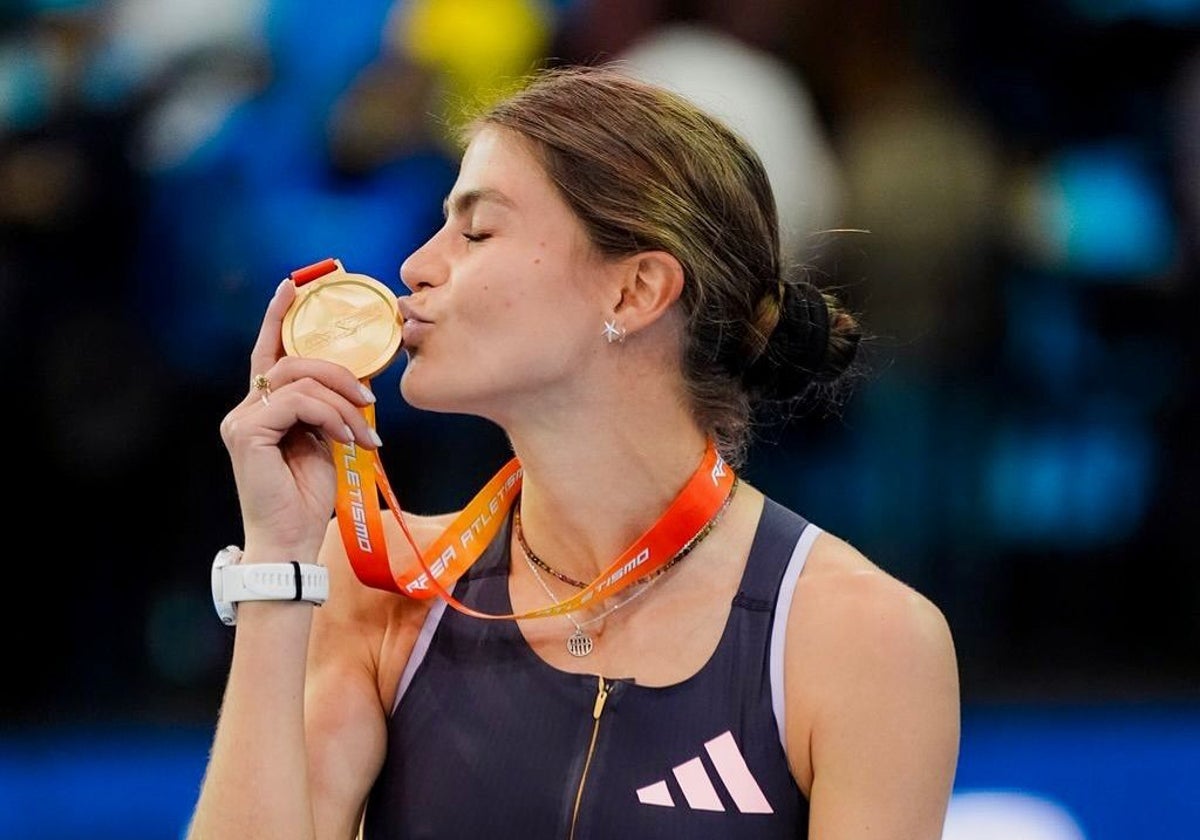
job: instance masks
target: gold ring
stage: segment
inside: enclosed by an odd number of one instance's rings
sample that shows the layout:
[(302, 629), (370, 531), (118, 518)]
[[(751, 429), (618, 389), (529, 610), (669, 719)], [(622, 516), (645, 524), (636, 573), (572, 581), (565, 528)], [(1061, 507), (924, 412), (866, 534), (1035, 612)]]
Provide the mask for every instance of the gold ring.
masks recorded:
[(269, 378), (264, 374), (255, 374), (252, 379), (252, 389), (261, 392), (261, 399), (264, 405), (270, 405), (269, 396), (271, 389), (271, 383)]

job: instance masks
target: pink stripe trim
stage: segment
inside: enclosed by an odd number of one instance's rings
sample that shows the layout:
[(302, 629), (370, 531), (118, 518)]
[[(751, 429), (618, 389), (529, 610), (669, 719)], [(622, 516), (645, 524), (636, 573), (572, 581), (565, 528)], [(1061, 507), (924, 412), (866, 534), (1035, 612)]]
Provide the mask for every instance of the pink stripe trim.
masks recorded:
[(753, 776), (730, 731), (706, 742), (705, 747), (722, 781), (741, 813), (769, 814), (774, 812)]
[(681, 787), (689, 805), (694, 809), (712, 811), (721, 811), (725, 810), (713, 785), (704, 768), (700, 758), (696, 757), (674, 768), (673, 772)]

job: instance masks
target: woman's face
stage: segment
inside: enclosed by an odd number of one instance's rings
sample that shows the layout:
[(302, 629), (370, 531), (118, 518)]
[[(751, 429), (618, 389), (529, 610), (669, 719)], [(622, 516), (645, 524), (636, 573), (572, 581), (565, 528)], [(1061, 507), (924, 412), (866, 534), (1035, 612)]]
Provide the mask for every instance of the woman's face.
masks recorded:
[(605, 301), (604, 272), (614, 270), (593, 251), (582, 225), (551, 182), (525, 139), (511, 130), (486, 126), (469, 142), (456, 182), (446, 202), (446, 224), (401, 265), (401, 279), (413, 294), (401, 298), (404, 344), (408, 356), (400, 391), (411, 405), (430, 410), (474, 414), (501, 421), (522, 403), (531, 407), (555, 396), (566, 401), (604, 345), (601, 335), (606, 314), (617, 301)]

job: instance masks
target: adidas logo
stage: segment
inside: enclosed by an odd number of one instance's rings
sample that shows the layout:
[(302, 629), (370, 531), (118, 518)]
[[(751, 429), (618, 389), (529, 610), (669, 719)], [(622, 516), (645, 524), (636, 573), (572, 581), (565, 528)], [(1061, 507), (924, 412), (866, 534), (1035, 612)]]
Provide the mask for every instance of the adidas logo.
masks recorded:
[[(718, 777), (734, 803), (741, 813), (771, 814), (773, 810), (751, 772), (730, 730), (705, 743), (705, 749)], [(696, 810), (725, 811), (725, 807), (700, 756), (697, 756), (673, 768), (673, 775), (689, 807)], [(677, 807), (670, 789), (665, 779), (636, 790), (638, 801), (645, 805), (668, 807)]]

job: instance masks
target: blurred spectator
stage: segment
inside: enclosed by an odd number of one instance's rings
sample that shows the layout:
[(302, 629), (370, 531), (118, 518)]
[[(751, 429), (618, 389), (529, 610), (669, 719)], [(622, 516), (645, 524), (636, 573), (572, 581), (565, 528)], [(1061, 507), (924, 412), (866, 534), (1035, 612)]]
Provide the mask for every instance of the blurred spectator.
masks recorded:
[(221, 54), (204, 47), (176, 59), (166, 84), (158, 85), (140, 128), (137, 163), (148, 181), (147, 214), (141, 237), (137, 271), (139, 305), (157, 327), (156, 336), (172, 365), (200, 384), (238, 372), (244, 348), (253, 340), (262, 303), (288, 271), (333, 254), (366, 273), (391, 273), (393, 263), (358, 260), (350, 237), (372, 243), (383, 239), (403, 210), (366, 212), (367, 199), (357, 199), (362, 179), (342, 181), (330, 161), (328, 123), (338, 101), (363, 68), (378, 56), (389, 0), (360, 4), (353, 15), (335, 15), (322, 25), (318, 51), (314, 50), (311, 23), (323, 4), (277, 0), (263, 7), (256, 44), (237, 40)]
[(843, 200), (840, 170), (805, 85), (794, 69), (779, 59), (711, 26), (698, 23), (676, 23), (655, 27), (613, 57), (637, 75), (676, 90), (723, 119), (752, 145), (761, 157), (775, 193), (785, 259), (793, 266), (805, 265), (813, 258), (815, 236), (841, 221)]
[(794, 58), (790, 52), (797, 24), (809, 14), (808, 3), (797, 4), (786, 0), (747, 0), (734, 4), (718, 0), (569, 0), (558, 3), (561, 13), (551, 54), (556, 60), (568, 62), (593, 63), (610, 60), (656, 29), (677, 24), (692, 24), (725, 35), (753, 50), (790, 63)]
[(93, 70), (95, 77), (107, 80), (125, 95), (133, 95), (139, 88), (170, 76), (180, 60), (217, 51), (227, 56), (257, 50), (262, 37), (262, 25), (268, 0), (106, 0), (101, 4), (104, 30), (103, 49)]
[(1184, 559), (1192, 557), (1191, 535), (1176, 525), (1190, 520), (1191, 512), (1200, 509), (1200, 446), (1196, 445), (1195, 430), (1200, 427), (1200, 312), (1200, 47), (1190, 47), (1167, 91), (1167, 129), (1171, 142), (1169, 152), (1172, 173), (1171, 192), (1179, 207), (1181, 257), (1174, 297), (1175, 305), (1166, 308), (1165, 319), (1171, 326), (1172, 348), (1177, 355), (1178, 383), (1170, 389), (1154, 425), (1169, 457), (1164, 459), (1159, 516), (1146, 529), (1165, 553), (1181, 559), (1175, 566), (1178, 590), (1186, 595), (1180, 612), (1193, 618), (1178, 622), (1179, 649), (1190, 653), (1186, 661), (1194, 662), (1200, 646), (1200, 584), (1200, 564)]
[(436, 114), (441, 135), (455, 156), (460, 150), (454, 133), (464, 112), (483, 107), (516, 86), (527, 72), (545, 59), (557, 20), (554, 4), (533, 0), (402, 0), (394, 6), (386, 31), (388, 49), (434, 74), (438, 80)]
[(1193, 48), (1186, 56), (1176, 76), (1172, 78), (1167, 95), (1167, 128), (1171, 141), (1168, 153), (1175, 178), (1172, 195), (1177, 197), (1181, 211), (1182, 243), (1186, 251), (1187, 266), (1193, 273), (1200, 269), (1200, 48)]
[(599, 63), (612, 60), (616, 54), (630, 47), (636, 40), (659, 27), (679, 20), (677, 4), (666, 0), (579, 0), (570, 5), (563, 15), (556, 31), (550, 53), (555, 60), (565, 63)]
[[(21, 589), (44, 585), (47, 563), (58, 563), (65, 574), (87, 577), (88, 597), (39, 630), (40, 655), (21, 646), (13, 655), (23, 690), (43, 696), (70, 682), (103, 696), (140, 672), (137, 660), (110, 656), (112, 651), (135, 649), (149, 583), (139, 557), (128, 557), (129, 528), (97, 501), (116, 495), (137, 506), (145, 489), (155, 484), (154, 465), (161, 463), (166, 391), (154, 385), (166, 381), (145, 334), (145, 325), (128, 319), (127, 309), (134, 243), (141, 220), (139, 181), (126, 156), (132, 116), (127, 109), (90, 97), (89, 71), (103, 43), (97, 3), (69, 3), (28, 16), (5, 35), (0, 51), (0, 85), (12, 94), (4, 97), (0, 149), (0, 341), (10, 386), (28, 410), (9, 416), (7, 434), (39, 452), (38, 468), (22, 479), (20, 493), (30, 501), (19, 526), (30, 536), (43, 535), (55, 542), (55, 553), (36, 556), (45, 562), (17, 565)], [(141, 510), (153, 523), (153, 503), (146, 503)], [(22, 631), (5, 627), (10, 639)], [(72, 525), (63, 531), (64, 514)]]
[(1048, 155), (1039, 165), (1029, 165), (1019, 180), (1014, 178), (1014, 206), (1011, 211), (1015, 248), (1026, 263), (1052, 269), (1062, 276), (1088, 282), (1131, 284), (1162, 281), (1176, 267), (1179, 256), (1178, 227), (1173, 215), (1168, 187), (1151, 159), (1156, 156), (1140, 140), (1128, 136), (1097, 141), (1072, 143)]
[(1002, 152), (988, 122), (947, 88), (926, 75), (915, 74), (908, 79), (894, 79), (885, 102), (841, 117), (836, 143), (845, 174), (848, 195), (846, 217), (869, 233), (846, 246), (855, 269), (863, 275), (862, 304), (873, 329), (886, 340), (891, 357), (908, 369), (957, 367), (978, 356), (991, 333), (987, 319), (993, 294), (992, 259), (1003, 218), (996, 210), (1001, 203)]

